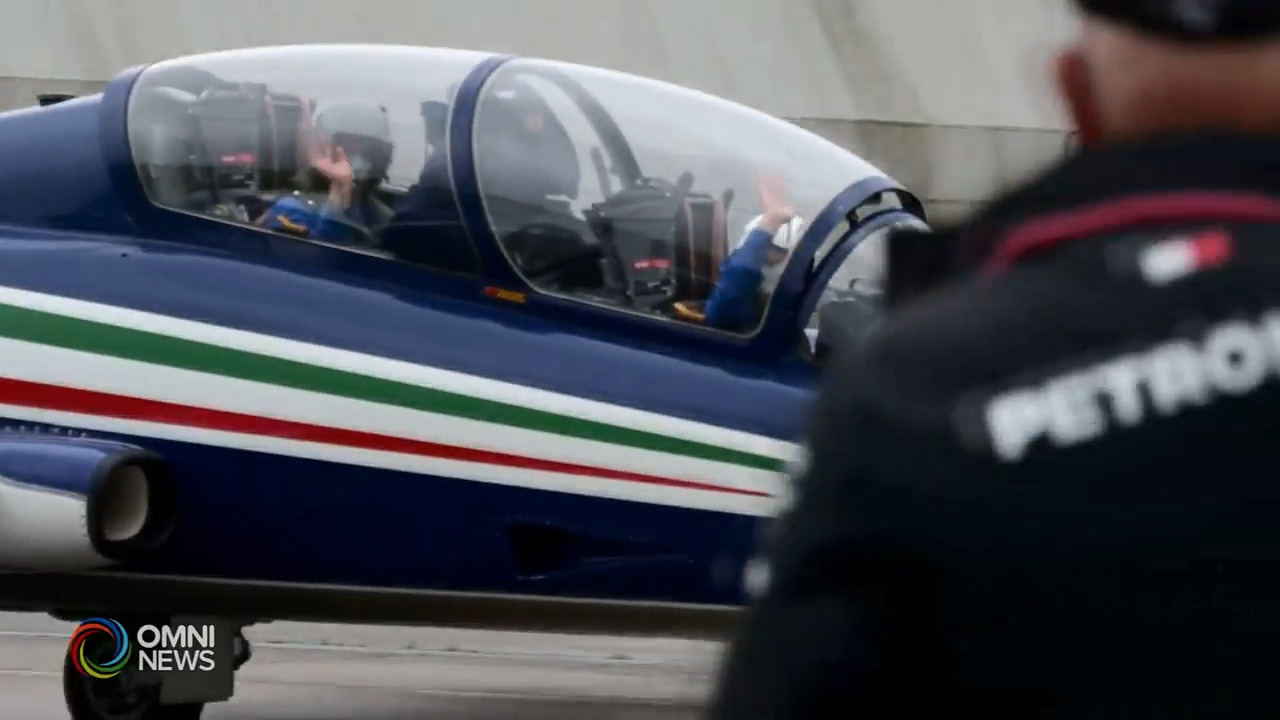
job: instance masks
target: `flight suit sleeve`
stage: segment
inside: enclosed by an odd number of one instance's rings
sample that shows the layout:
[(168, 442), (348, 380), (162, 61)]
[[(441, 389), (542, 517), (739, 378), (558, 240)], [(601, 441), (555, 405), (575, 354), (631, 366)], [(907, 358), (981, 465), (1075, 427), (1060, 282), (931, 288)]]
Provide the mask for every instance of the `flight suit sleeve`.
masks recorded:
[(958, 717), (953, 667), (937, 626), (937, 575), (903, 530), (912, 521), (911, 498), (894, 481), (890, 452), (911, 452), (914, 440), (851, 394), (861, 377), (859, 361), (850, 361), (834, 366), (820, 391), (811, 427), (807, 467), (795, 481), (792, 506), (774, 521), (767, 553), (767, 588), (755, 598), (728, 653), (709, 717), (718, 720), (937, 717)]
[(280, 199), (267, 210), (263, 218), (263, 225), (270, 229), (309, 238), (337, 242), (348, 242), (358, 237), (358, 230), (335, 208), (328, 203), (316, 205), (297, 197), (289, 196)]
[(737, 330), (747, 327), (756, 319), (757, 297), (763, 278), (762, 271), (772, 239), (772, 234), (762, 229), (754, 229), (748, 236), (739, 249), (730, 255), (721, 266), (719, 280), (706, 304), (705, 313), (705, 323), (710, 326), (728, 330)]

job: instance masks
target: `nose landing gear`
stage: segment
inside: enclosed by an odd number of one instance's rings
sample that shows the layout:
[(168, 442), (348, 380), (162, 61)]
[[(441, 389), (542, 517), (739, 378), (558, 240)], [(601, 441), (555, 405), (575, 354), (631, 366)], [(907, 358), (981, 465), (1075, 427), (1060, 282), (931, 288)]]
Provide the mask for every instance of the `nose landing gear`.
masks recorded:
[(160, 704), (160, 685), (140, 685), (119, 677), (103, 680), (81, 676), (70, 664), (69, 659), (63, 672), (63, 684), (64, 696), (72, 720), (198, 720), (203, 712), (204, 703), (189, 703), (166, 705)]

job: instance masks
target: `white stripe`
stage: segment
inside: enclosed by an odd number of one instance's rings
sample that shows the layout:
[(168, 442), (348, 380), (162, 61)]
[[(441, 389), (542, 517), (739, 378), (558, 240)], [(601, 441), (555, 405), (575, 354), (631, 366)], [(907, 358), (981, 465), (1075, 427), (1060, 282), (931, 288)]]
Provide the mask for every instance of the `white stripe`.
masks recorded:
[[(750, 497), (721, 492), (616, 481), (500, 466), (495, 466), (309, 442), (146, 422), (6, 405), (0, 405), (0, 417), (72, 428), (192, 443), (335, 463), (460, 479), (516, 487), (627, 501), (762, 517), (771, 515), (774, 503), (771, 498)], [(231, 465), (225, 468), (226, 474), (238, 474), (245, 469)]]
[(402, 382), (535, 409), (611, 425), (645, 431), (786, 460), (793, 451), (793, 443), (716, 426), (446, 370), (364, 354), (119, 307), (0, 286), (0, 303), (250, 352), (398, 382)]
[(770, 493), (782, 477), (780, 473), (501, 425), (256, 382), (8, 339), (0, 337), (0, 376), (67, 387), (72, 377), (77, 388), (244, 414), (547, 459), (596, 466)]

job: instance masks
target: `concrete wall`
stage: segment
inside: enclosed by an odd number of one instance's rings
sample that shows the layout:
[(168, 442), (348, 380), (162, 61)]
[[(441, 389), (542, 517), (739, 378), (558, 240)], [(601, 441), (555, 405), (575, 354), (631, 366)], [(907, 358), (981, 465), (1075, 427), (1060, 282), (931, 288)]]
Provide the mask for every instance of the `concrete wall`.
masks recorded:
[(506, 51), (610, 67), (691, 86), (780, 115), (859, 152), (926, 197), (935, 210), (948, 215), (965, 210), (1000, 187), (1063, 153), (1063, 122), (1046, 89), (1048, 53), (1072, 28), (1065, 2), (1021, 0), (358, 0), (0, 0), (0, 108), (31, 104), (35, 91), (92, 91), (124, 67), (178, 55), (252, 45), (344, 41), (387, 42)]

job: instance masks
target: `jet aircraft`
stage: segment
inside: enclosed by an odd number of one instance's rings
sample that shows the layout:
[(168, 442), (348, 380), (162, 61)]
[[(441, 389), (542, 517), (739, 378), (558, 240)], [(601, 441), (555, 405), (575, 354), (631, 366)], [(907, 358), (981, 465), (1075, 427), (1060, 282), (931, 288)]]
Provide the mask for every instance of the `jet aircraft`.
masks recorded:
[[(455, 50), (373, 45), (313, 45), (246, 49), (179, 58), (125, 71), (91, 97), (43, 96), (37, 106), (0, 114), (0, 605), (70, 619), (108, 617), (124, 624), (206, 621), (235, 636), (234, 657), (198, 682), (129, 671), (107, 680), (82, 676), (67, 662), (65, 692), (73, 718), (180, 720), (232, 695), (232, 672), (249, 656), (240, 628), (276, 619), (720, 636), (745, 600), (742, 574), (800, 448), (805, 406), (828, 349), (854, 341), (847, 318), (873, 318), (881, 238), (896, 227), (926, 227), (921, 204), (906, 188), (860, 157), (787, 122), (707, 94), (628, 74), (559, 62)], [(721, 265), (754, 215), (761, 174), (779, 177), (804, 229), (746, 327), (709, 326), (706, 311)]]

